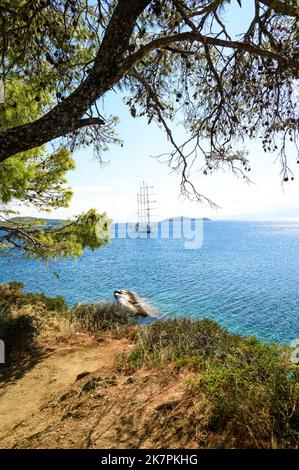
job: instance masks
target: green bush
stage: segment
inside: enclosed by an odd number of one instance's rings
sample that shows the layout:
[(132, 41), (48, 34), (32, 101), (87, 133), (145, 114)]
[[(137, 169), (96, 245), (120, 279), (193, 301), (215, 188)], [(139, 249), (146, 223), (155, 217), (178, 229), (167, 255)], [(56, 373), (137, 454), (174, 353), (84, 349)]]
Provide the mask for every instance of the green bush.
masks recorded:
[(11, 282), (4, 285), (0, 285), (0, 310), (6, 308), (10, 310), (13, 308), (19, 308), (23, 306), (30, 305), (41, 304), (44, 310), (45, 314), (54, 312), (59, 313), (65, 313), (68, 311), (68, 307), (65, 301), (62, 297), (58, 296), (54, 298), (45, 295), (40, 293), (25, 293), (21, 291), (25, 286), (21, 283), (15, 282)]
[(168, 362), (176, 362), (178, 366), (185, 365), (190, 362), (200, 364), (203, 359), (211, 355), (212, 353), (221, 355), (223, 349), (222, 344), (229, 335), (215, 322), (208, 319), (193, 322), (188, 319), (183, 318), (181, 319), (169, 319), (156, 322), (142, 329), (137, 336), (137, 341), (135, 349), (127, 356), (123, 358), (124, 362), (123, 367), (134, 368), (134, 362), (140, 365), (148, 365), (159, 362), (163, 365)]
[(137, 336), (134, 349), (120, 358), (118, 368), (133, 370), (143, 367), (162, 367), (172, 363), (175, 368), (189, 367), (196, 374), (187, 391), (194, 396), (205, 396), (212, 407), (207, 432), (228, 432), (237, 438), (240, 445), (254, 447), (299, 446), (299, 398), (298, 367), (289, 361), (290, 351), (273, 344), (263, 344), (254, 338), (230, 334), (213, 321), (206, 319), (193, 322), (187, 319), (170, 319), (163, 321), (159, 321), (140, 330)]
[(71, 320), (76, 321), (80, 324), (82, 328), (93, 333), (101, 331), (114, 330), (122, 326), (126, 327), (135, 324), (136, 320), (132, 315), (131, 310), (112, 302), (99, 302), (101, 303), (78, 304), (71, 310), (70, 314)]
[(210, 429), (214, 431), (222, 431), (228, 424), (237, 436), (243, 436), (245, 441), (254, 439), (259, 448), (261, 442), (269, 441), (273, 444), (280, 444), (295, 445), (299, 437), (299, 391), (298, 384), (292, 377), (288, 376), (287, 370), (279, 364), (270, 366), (265, 372), (264, 365), (258, 363), (241, 367), (237, 365), (218, 365), (212, 362), (199, 376), (194, 385), (194, 390), (204, 391), (213, 405), (213, 413), (210, 420)]
[(36, 331), (32, 317), (28, 315), (12, 316), (8, 309), (2, 310), (0, 312), (0, 339), (4, 340), (5, 348), (5, 353), (6, 363), (9, 364), (15, 354), (22, 354), (30, 349), (33, 345), (34, 336)]
[[(65, 302), (62, 297), (50, 298), (43, 294), (27, 293), (22, 292), (23, 284), (16, 282), (12, 282), (4, 285), (0, 285), (0, 338), (5, 342), (6, 363), (9, 365), (16, 356), (21, 356), (29, 352), (35, 345), (35, 335), (39, 330), (41, 323), (41, 318), (45, 316), (45, 322), (48, 322), (48, 316), (65, 314), (68, 310)], [(27, 306), (32, 307), (28, 309)]]

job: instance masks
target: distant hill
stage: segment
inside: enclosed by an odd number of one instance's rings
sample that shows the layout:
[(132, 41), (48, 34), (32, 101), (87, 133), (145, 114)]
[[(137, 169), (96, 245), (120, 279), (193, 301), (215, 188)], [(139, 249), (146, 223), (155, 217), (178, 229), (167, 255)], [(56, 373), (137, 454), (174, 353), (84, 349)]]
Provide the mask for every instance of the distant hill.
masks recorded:
[(173, 217), (162, 220), (162, 222), (171, 221), (176, 222), (174, 221), (191, 220), (196, 220), (211, 221), (211, 219), (205, 217), (201, 218), (194, 218), (183, 216), (175, 216), (177, 217)]
[(63, 223), (65, 223), (69, 221), (67, 220), (60, 219), (56, 219), (37, 217), (32, 217), (28, 216), (22, 217), (23, 216), (18, 216), (10, 219), (10, 221), (17, 223), (18, 222), (27, 222), (40, 221), (42, 225), (49, 225), (53, 226), (60, 225)]
[[(39, 217), (22, 216), (18, 216), (10, 219), (10, 221), (15, 222), (23, 222), (40, 221), (42, 225), (46, 225), (55, 226), (66, 223), (71, 221), (72, 220), (62, 219), (55, 219)], [(211, 219), (205, 217), (201, 218), (194, 218), (182, 216), (175, 216), (177, 217), (173, 217), (165, 219), (159, 222), (175, 222), (185, 220), (197, 220), (201, 221), (203, 220), (204, 222), (211, 221)], [(115, 222), (114, 221), (113, 225), (118, 224), (126, 224), (126, 222), (119, 223)]]

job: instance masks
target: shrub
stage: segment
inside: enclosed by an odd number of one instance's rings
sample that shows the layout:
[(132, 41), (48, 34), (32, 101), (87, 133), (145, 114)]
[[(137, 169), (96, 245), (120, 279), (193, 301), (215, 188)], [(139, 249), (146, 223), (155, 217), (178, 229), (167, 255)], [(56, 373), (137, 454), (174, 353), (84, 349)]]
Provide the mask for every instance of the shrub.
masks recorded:
[(268, 446), (287, 445), (291, 446), (298, 442), (299, 434), (299, 392), (298, 383), (289, 376), (287, 370), (278, 363), (265, 371), (264, 365), (257, 362), (255, 366), (246, 364), (242, 367), (224, 364), (220, 365), (212, 363), (199, 375), (193, 391), (200, 390), (205, 392), (213, 406), (213, 411), (209, 425), (211, 431), (221, 431), (227, 427), (231, 428), (236, 436), (244, 442), (254, 442), (258, 448), (264, 443)]
[(28, 351), (33, 346), (33, 342), (36, 329), (33, 324), (33, 320), (31, 316), (27, 315), (13, 316), (8, 309), (2, 309), (0, 312), (0, 338), (5, 342), (5, 347), (6, 363), (10, 363), (14, 355), (18, 354), (22, 354)]
[(40, 304), (43, 308), (45, 314), (54, 312), (59, 313), (66, 313), (68, 309), (67, 305), (65, 301), (62, 297), (58, 296), (54, 298), (45, 295), (40, 293), (25, 293), (21, 291), (25, 286), (21, 283), (15, 282), (11, 282), (4, 285), (0, 285), (0, 308), (7, 308), (10, 310), (13, 308), (19, 308), (23, 306), (30, 305)]
[(70, 315), (71, 320), (79, 323), (82, 328), (93, 333), (102, 331), (115, 330), (136, 324), (136, 319), (132, 314), (131, 310), (112, 302), (99, 302), (101, 303), (78, 304), (71, 310)]
[(271, 447), (282, 446), (287, 447), (298, 446), (299, 438), (299, 396), (298, 367), (289, 361), (290, 351), (273, 344), (262, 344), (257, 339), (230, 334), (214, 322), (207, 319), (193, 322), (188, 319), (170, 319), (163, 321), (159, 321), (140, 330), (137, 336), (135, 348), (120, 358), (119, 368), (135, 370), (141, 367), (162, 367), (170, 363), (179, 369), (187, 366), (194, 371), (195, 377), (187, 392), (194, 396), (207, 397), (212, 410), (207, 427), (208, 432), (228, 432), (236, 438), (239, 446), (260, 447), (260, 446)]
[(67, 306), (62, 297), (50, 298), (43, 294), (27, 293), (22, 292), (23, 284), (16, 282), (12, 282), (4, 285), (0, 285), (0, 338), (5, 342), (6, 363), (9, 365), (16, 356), (21, 356), (27, 353), (35, 347), (35, 336), (42, 326), (48, 324), (53, 317), (56, 315), (66, 314), (67, 310)]
[(185, 365), (189, 362), (196, 364), (200, 362), (205, 358), (212, 354), (220, 354), (222, 350), (222, 344), (228, 335), (217, 323), (209, 319), (193, 322), (185, 318), (180, 319), (170, 319), (158, 321), (141, 329), (138, 335), (135, 349), (128, 355), (123, 357), (123, 367), (134, 368), (134, 361), (140, 366), (160, 362), (162, 365), (169, 362), (175, 362), (178, 366)]

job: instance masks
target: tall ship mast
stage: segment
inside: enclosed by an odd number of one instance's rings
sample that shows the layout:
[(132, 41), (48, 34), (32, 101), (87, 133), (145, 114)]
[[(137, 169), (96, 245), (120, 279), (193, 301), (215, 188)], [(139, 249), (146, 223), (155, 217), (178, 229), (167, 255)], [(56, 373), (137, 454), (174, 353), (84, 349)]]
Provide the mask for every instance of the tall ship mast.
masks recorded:
[(151, 217), (152, 213), (150, 212), (155, 208), (151, 205), (157, 201), (149, 200), (155, 194), (151, 191), (153, 190), (153, 186), (149, 186), (148, 184), (143, 181), (140, 185), (140, 188), (137, 194), (137, 209), (138, 221), (136, 224), (136, 231), (150, 233), (152, 228), (152, 224)]

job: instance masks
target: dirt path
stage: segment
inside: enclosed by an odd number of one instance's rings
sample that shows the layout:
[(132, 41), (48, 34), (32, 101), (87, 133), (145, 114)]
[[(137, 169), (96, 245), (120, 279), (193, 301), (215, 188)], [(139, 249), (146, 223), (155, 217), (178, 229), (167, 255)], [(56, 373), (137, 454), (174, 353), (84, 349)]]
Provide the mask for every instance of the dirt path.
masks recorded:
[(17, 381), (8, 383), (0, 391), (0, 438), (19, 423), (32, 415), (36, 410), (50, 399), (53, 394), (57, 394), (62, 391), (75, 381), (78, 375), (84, 372), (93, 372), (101, 368), (113, 367), (114, 359), (127, 348), (127, 340), (116, 340), (103, 343), (84, 346), (83, 348), (66, 347), (41, 359), (33, 368), (29, 370)]

